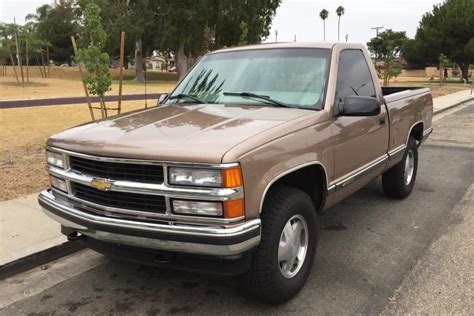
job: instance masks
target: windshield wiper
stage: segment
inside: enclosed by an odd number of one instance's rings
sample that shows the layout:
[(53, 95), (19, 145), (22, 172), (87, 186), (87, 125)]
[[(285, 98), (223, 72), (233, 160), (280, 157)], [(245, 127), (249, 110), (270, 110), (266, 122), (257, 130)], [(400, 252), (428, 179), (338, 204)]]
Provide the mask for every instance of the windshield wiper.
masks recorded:
[(180, 93), (181, 94), (174, 95), (169, 97), (168, 99), (171, 100), (176, 99), (180, 99), (187, 98), (192, 100), (200, 104), (209, 103), (204, 101), (200, 99), (196, 96), (193, 95)]
[(255, 98), (267, 101), (272, 104), (275, 105), (283, 107), (292, 108), (292, 106), (288, 104), (282, 102), (271, 98), (268, 96), (247, 92), (224, 92), (223, 95), (226, 96), (239, 96), (244, 97)]

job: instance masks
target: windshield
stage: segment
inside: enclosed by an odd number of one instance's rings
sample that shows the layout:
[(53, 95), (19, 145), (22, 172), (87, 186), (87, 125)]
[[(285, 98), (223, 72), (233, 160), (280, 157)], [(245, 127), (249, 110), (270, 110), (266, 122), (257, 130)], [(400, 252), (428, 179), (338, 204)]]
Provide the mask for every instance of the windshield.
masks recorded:
[[(321, 109), (326, 85), (330, 51), (326, 49), (294, 48), (287, 48), (283, 49), (267, 49), (247, 50), (209, 54), (201, 60), (178, 86), (166, 103), (195, 103), (199, 100), (206, 103), (211, 103), (267, 105), (278, 105), (278, 102), (285, 105), (302, 108)], [(270, 102), (264, 98), (271, 99), (277, 102)]]

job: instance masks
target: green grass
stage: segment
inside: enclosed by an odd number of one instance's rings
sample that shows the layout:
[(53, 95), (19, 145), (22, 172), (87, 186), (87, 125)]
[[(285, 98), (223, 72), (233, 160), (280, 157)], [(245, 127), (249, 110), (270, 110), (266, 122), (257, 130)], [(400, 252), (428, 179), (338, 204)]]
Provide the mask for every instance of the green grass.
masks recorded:
[[(148, 72), (146, 73), (147, 81), (153, 81), (169, 83), (177, 82), (178, 80), (178, 76), (176, 73), (158, 72)], [(132, 80), (136, 77), (134, 73), (127, 72), (129, 73), (124, 73), (124, 81), (127, 81)], [(115, 73), (111, 75), (113, 80), (117, 80), (119, 79), (119, 75)]]

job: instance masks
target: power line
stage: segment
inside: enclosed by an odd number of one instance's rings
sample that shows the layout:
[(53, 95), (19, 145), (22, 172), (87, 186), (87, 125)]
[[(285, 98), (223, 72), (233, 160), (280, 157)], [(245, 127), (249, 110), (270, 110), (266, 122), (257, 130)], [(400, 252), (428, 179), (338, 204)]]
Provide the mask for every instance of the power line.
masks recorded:
[(379, 30), (381, 30), (385, 28), (382, 26), (378, 27), (372, 27), (371, 29), (376, 31), (376, 37), (380, 36), (379, 35)]

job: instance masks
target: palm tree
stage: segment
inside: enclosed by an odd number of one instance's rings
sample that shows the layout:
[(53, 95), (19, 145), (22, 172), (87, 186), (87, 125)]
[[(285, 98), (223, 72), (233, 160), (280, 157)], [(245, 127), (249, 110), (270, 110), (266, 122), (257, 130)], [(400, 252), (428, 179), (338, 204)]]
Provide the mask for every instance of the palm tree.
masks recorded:
[(328, 17), (329, 12), (325, 9), (323, 9), (320, 13), (319, 15), (322, 20), (323, 20), (324, 34), (324, 41), (326, 41), (325, 26), (325, 21)]
[(338, 17), (338, 41), (340, 41), (340, 22), (341, 16), (345, 14), (345, 10), (343, 6), (339, 6), (336, 10), (336, 13)]

